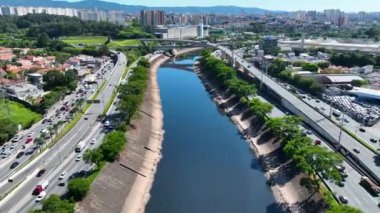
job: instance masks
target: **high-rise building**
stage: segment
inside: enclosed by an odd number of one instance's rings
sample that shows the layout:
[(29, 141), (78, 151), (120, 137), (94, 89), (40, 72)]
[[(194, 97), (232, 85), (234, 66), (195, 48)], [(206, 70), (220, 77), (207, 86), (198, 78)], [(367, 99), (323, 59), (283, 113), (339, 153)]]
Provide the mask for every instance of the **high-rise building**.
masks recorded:
[(140, 13), (140, 21), (143, 26), (152, 26), (165, 25), (166, 23), (166, 16), (164, 11), (158, 10), (142, 10)]

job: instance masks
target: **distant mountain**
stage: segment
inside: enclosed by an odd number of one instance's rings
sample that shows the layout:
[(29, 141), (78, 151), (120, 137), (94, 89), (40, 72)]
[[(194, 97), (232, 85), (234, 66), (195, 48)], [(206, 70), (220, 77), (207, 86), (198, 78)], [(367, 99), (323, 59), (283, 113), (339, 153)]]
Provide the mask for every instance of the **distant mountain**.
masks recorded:
[(92, 9), (96, 8), (102, 10), (121, 10), (125, 12), (132, 13), (136, 13), (141, 10), (148, 9), (158, 9), (163, 10), (168, 12), (191, 13), (197, 13), (230, 14), (264, 14), (269, 12), (272, 13), (285, 13), (281, 11), (271, 11), (258, 8), (251, 8), (231, 6), (224, 6), (202, 7), (150, 7), (138, 5), (125, 5), (116, 3), (108, 2), (97, 0), (85, 0), (77, 2), (70, 2), (58, 0), (0, 0), (0, 5), (13, 6), (53, 7), (63, 7), (85, 9)]

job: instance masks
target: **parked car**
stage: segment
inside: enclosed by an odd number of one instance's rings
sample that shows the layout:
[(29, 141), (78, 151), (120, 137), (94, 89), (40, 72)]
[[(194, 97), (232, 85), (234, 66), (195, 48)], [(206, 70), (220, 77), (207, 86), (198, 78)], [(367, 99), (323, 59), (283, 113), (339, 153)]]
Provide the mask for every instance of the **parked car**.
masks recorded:
[(366, 130), (362, 127), (361, 128), (360, 126), (359, 131), (363, 132), (366, 132)]
[(360, 153), (360, 150), (358, 148), (354, 148), (353, 151), (356, 153)]
[(377, 143), (377, 140), (373, 138), (370, 138), (370, 141), (373, 143)]

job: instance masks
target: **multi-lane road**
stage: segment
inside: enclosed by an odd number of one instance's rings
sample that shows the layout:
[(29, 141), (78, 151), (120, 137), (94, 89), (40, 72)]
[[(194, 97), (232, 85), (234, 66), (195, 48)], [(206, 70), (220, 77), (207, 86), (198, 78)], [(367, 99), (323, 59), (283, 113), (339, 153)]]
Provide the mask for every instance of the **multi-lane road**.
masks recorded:
[[(102, 126), (97, 120), (98, 116), (102, 113), (105, 106), (118, 84), (127, 62), (126, 56), (121, 53), (118, 56), (118, 60), (109, 78), (105, 87), (98, 96), (101, 103), (93, 103), (85, 114), (72, 130), (68, 133), (50, 149), (47, 150), (15, 175), (14, 182), (20, 183), (19, 179), (23, 180), (19, 186), (0, 202), (0, 212), (27, 212), (31, 208), (36, 206), (35, 197), (31, 194), (36, 185), (43, 179), (49, 180), (49, 185), (47, 189), (47, 194), (55, 193), (59, 194), (65, 192), (65, 187), (58, 186), (58, 177), (64, 170), (68, 173), (66, 177), (66, 184), (68, 178), (74, 173), (84, 170), (89, 170), (92, 165), (86, 165), (81, 158), (78, 160), (78, 154), (74, 152), (75, 146), (82, 140), (86, 141), (86, 148), (91, 148), (99, 145), (104, 135), (101, 130)], [(40, 169), (45, 169), (46, 173), (40, 177), (35, 177)], [(114, 110), (113, 106), (110, 110)]]
[[(259, 79), (263, 84), (280, 97), (289, 109), (293, 113), (304, 118), (304, 121), (314, 128), (320, 134), (331, 141), (337, 143), (339, 140), (340, 130), (338, 126), (313, 108), (301, 100), (290, 92), (261, 71), (250, 64), (239, 56), (234, 55), (235, 62), (239, 64)], [(341, 135), (340, 145), (344, 147), (361, 162), (361, 166), (367, 168), (367, 170), (372, 172), (372, 176), (380, 181), (380, 155), (370, 150), (344, 131), (343, 131)], [(224, 47), (209, 43), (210, 46), (213, 46), (219, 49), (231, 58), (233, 54), (229, 49)], [(360, 150), (360, 153), (356, 153), (352, 150), (356, 148)]]
[[(348, 177), (344, 179), (343, 186), (338, 186), (333, 182), (328, 180), (324, 180), (325, 183), (336, 196), (345, 196), (348, 200), (348, 204), (355, 207), (359, 209), (363, 212), (370, 213), (379, 211), (378, 203), (380, 203), (380, 197), (374, 197), (370, 194), (359, 184), (361, 176), (349, 163), (343, 162), (343, 165), (345, 168), (344, 172), (348, 174)], [(334, 151), (322, 137), (317, 133), (313, 131), (306, 131), (310, 133), (307, 136), (314, 140), (312, 141), (319, 140), (323, 143), (320, 145), (333, 152)], [(269, 115), (271, 117), (280, 117), (284, 116), (289, 113), (281, 108), (281, 109), (275, 106)], [(262, 101), (269, 102), (265, 97), (259, 96)], [(303, 126), (299, 127), (303, 130), (308, 130), (308, 127)]]

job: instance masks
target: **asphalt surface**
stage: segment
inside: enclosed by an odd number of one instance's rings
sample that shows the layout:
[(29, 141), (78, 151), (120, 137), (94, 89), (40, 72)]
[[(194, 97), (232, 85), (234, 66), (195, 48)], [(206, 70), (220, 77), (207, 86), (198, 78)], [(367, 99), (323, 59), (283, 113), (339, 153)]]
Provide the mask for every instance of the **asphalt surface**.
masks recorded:
[[(25, 153), (30, 149), (35, 146), (33, 143), (25, 144), (26, 139), (29, 132), (34, 132), (33, 136), (30, 137), (34, 139), (40, 135), (42, 130), (51, 126), (59, 121), (66, 121), (65, 118), (69, 113), (65, 111), (59, 111), (62, 116), (61, 118), (56, 116), (56, 110), (59, 110), (66, 101), (72, 109), (71, 105), (74, 101), (75, 98), (84, 98), (77, 95), (76, 93), (66, 96), (64, 100), (56, 104), (44, 118), (44, 119), (51, 118), (53, 122), (42, 124), (42, 120), (33, 128), (27, 131), (23, 132), (25, 138), (14, 144), (18, 144), (12, 155), (2, 161), (0, 165), (0, 193), (2, 194), (6, 192), (10, 189), (22, 179), (26, 173), (31, 171), (29, 169), (19, 175), (14, 176), (14, 174), (17, 170), (17, 167), (13, 169), (10, 168), (10, 165), (15, 162), (19, 163), (19, 167), (31, 158), (33, 154), (24, 154), (21, 158), (16, 158), (17, 154), (21, 152)], [(86, 99), (94, 94), (88, 91), (84, 97)], [(13, 184), (8, 182), (8, 178), (12, 178), (15, 182)], [(104, 80), (102, 79), (98, 79), (98, 86)], [(32, 152), (38, 154), (39, 150), (37, 149)], [(26, 145), (23, 150), (22, 145)], [(47, 143), (51, 141), (50, 138)], [(106, 74), (109, 75), (110, 71)], [(42, 165), (38, 165), (41, 167)]]
[[(344, 181), (344, 186), (337, 186), (334, 182), (327, 180), (323, 180), (324, 182), (336, 196), (345, 196), (348, 200), (348, 205), (350, 205), (361, 210), (362, 212), (367, 213), (371, 213), (379, 211), (378, 203), (380, 203), (380, 197), (374, 197), (363, 188), (359, 183), (362, 175), (359, 174), (351, 165), (344, 161), (342, 165), (345, 167), (345, 172), (349, 175)], [(335, 151), (330, 147), (326, 141), (315, 132), (307, 127), (301, 125), (301, 129), (310, 130), (311, 134), (306, 135), (314, 140), (319, 140), (323, 143), (320, 145), (333, 152)], [(281, 117), (290, 113), (275, 106), (269, 115), (271, 117)], [(258, 96), (262, 101), (269, 102), (267, 99), (261, 96)], [(308, 100), (315, 103), (315, 100)]]
[[(119, 81), (127, 62), (127, 60), (124, 54), (118, 54), (119, 59), (106, 85), (103, 90), (99, 95), (100, 104), (92, 104), (86, 113), (73, 129), (68, 133), (53, 147), (45, 152), (37, 159), (30, 163), (24, 171), (20, 171), (17, 175), (17, 177), (26, 178), (13, 192), (0, 202), (0, 212), (26, 212), (30, 210), (30, 208), (36, 206), (35, 199), (31, 194), (38, 182), (45, 178), (49, 180), (49, 185), (47, 189), (47, 196), (53, 192), (59, 194), (64, 192), (66, 187), (58, 187), (58, 176), (64, 171), (68, 171), (68, 175), (83, 170), (88, 170), (92, 165), (85, 165), (81, 159), (79, 162), (75, 161), (78, 154), (74, 152), (75, 146), (82, 140), (86, 141), (86, 148), (95, 147), (102, 141), (103, 135), (100, 130), (102, 125), (96, 121), (98, 116), (103, 112), (103, 109), (110, 98)], [(36, 176), (37, 172), (42, 168), (46, 168), (46, 172), (42, 177), (38, 178)], [(95, 137), (97, 142), (93, 145), (89, 145), (90, 141)]]
[[(241, 64), (245, 70), (249, 70), (252, 74), (256, 76), (269, 88), (277, 94), (281, 98), (288, 101), (291, 105), (298, 110), (291, 112), (297, 115), (308, 118), (324, 131), (324, 133), (319, 132), (326, 137), (330, 137), (337, 141), (338, 141), (340, 132), (338, 126), (301, 100), (262, 72), (240, 57), (235, 55), (235, 62)], [(377, 177), (380, 181), (380, 155), (376, 154), (360, 143), (355, 139), (343, 131), (341, 137), (341, 142), (340, 144), (344, 147), (360, 160), (368, 169), (372, 171), (373, 175)], [(227, 55), (232, 56), (232, 54), (230, 50), (224, 47), (216, 46), (219, 49), (226, 53)], [(360, 150), (360, 153), (353, 152), (354, 147)]]

